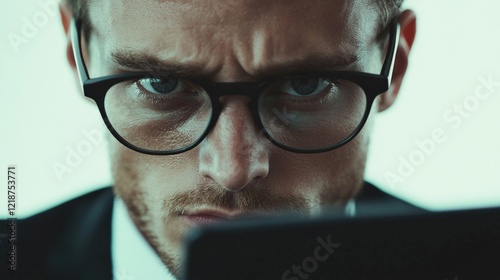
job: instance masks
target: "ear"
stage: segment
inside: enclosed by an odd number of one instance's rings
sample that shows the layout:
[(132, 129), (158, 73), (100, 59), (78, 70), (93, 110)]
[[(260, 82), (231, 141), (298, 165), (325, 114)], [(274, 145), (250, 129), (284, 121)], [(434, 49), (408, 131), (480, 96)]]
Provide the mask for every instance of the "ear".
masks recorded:
[(409, 10), (403, 11), (398, 20), (400, 25), (400, 35), (399, 44), (397, 47), (397, 52), (394, 64), (394, 68), (390, 87), (388, 91), (380, 96), (378, 106), (378, 111), (380, 112), (385, 110), (391, 106), (395, 101), (398, 94), (407, 69), (409, 56), (416, 34), (416, 17), (413, 11)]
[(59, 4), (59, 8), (61, 16), (61, 21), (66, 37), (66, 56), (70, 66), (76, 73), (76, 65), (73, 53), (73, 49), (71, 41), (70, 27), (72, 18), (73, 18), (73, 14), (68, 4), (62, 2)]

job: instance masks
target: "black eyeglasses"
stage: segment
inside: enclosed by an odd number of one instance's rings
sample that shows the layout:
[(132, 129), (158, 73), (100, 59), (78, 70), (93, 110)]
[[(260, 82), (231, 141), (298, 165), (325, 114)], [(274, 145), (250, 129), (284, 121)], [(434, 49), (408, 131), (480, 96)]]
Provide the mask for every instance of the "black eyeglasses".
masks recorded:
[(141, 153), (156, 155), (169, 155), (182, 153), (196, 147), (209, 133), (215, 125), (222, 109), (219, 97), (229, 95), (242, 95), (248, 97), (250, 111), (261, 133), (275, 145), (287, 151), (298, 153), (319, 153), (336, 149), (352, 140), (364, 126), (375, 97), (389, 90), (399, 36), (399, 26), (396, 20), (391, 23), (389, 45), (385, 60), (380, 75), (368, 73), (348, 71), (336, 71), (278, 78), (258, 83), (213, 83), (202, 80), (180, 78), (169, 75), (160, 75), (148, 72), (140, 72), (112, 75), (96, 78), (89, 78), (88, 72), (83, 60), (80, 42), (81, 22), (72, 20), (72, 41), (76, 64), (85, 96), (95, 100), (105, 124), (116, 139), (128, 148)]

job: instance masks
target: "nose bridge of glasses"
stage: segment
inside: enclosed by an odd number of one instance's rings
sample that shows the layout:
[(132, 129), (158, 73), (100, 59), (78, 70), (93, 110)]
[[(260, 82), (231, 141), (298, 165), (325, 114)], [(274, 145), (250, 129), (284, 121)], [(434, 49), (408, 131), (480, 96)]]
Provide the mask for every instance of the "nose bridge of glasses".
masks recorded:
[(202, 85), (205, 89), (209, 95), (213, 96), (217, 99), (223, 96), (230, 96), (239, 95), (246, 96), (253, 100), (257, 99), (265, 84), (252, 83), (238, 82), (233, 82), (231, 83), (214, 83)]
[(257, 127), (261, 129), (263, 128), (258, 111), (258, 99), (261, 93), (267, 85), (267, 83), (232, 82), (225, 83), (199, 83), (205, 90), (211, 98), (215, 116), (214, 123), (218, 121), (221, 113), (224, 109), (223, 107), (228, 106), (229, 100), (236, 100), (232, 97), (246, 97), (247, 101), (245, 101), (250, 114)]

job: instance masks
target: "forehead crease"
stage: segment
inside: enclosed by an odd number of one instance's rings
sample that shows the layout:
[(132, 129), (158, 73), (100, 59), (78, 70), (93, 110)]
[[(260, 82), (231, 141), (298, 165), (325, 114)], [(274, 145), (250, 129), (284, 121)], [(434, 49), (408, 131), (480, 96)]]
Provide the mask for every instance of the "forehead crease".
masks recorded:
[[(345, 65), (356, 60), (355, 54), (362, 48), (364, 38), (356, 29), (359, 19), (354, 11), (354, 1), (325, 1), (318, 5), (312, 5), (302, 10), (292, 7), (286, 16), (288, 20), (284, 21), (272, 15), (280, 12), (278, 7), (273, 7), (258, 20), (254, 22), (250, 30), (233, 42), (235, 53), (244, 68), (250, 73), (254, 68), (257, 72), (273, 69), (273, 65), (289, 65), (304, 63), (311, 65), (318, 64), (321, 60), (334, 59), (333, 63)], [(278, 9), (273, 12), (273, 8)]]
[(124, 0), (100, 1), (100, 11), (95, 7), (91, 14), (100, 14), (95, 19), (103, 32), (104, 44), (117, 46), (138, 51), (142, 50), (161, 59), (181, 62), (203, 62), (207, 69), (220, 69), (224, 63), (231, 61), (249, 73), (256, 73), (277, 64), (285, 64), (297, 61), (318, 60), (334, 54), (337, 58), (352, 55), (360, 46), (360, 34), (359, 30), (360, 13), (356, 11), (364, 0), (341, 1), (321, 0), (316, 1), (290, 0), (281, 0), (265, 1), (256, 0), (238, 1), (234, 0), (216, 1), (188, 1), (162, 0), (146, 1)]

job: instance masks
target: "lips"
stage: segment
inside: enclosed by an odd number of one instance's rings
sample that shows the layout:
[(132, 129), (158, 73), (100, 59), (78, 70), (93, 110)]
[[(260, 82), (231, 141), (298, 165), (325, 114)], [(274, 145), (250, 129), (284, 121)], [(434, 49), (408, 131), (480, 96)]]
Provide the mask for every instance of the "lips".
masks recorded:
[(187, 211), (181, 214), (182, 217), (188, 220), (188, 221), (197, 225), (209, 225), (227, 222), (237, 220), (252, 218), (268, 216), (270, 215), (258, 212), (242, 211), (224, 211), (213, 209), (199, 209), (201, 210)]

